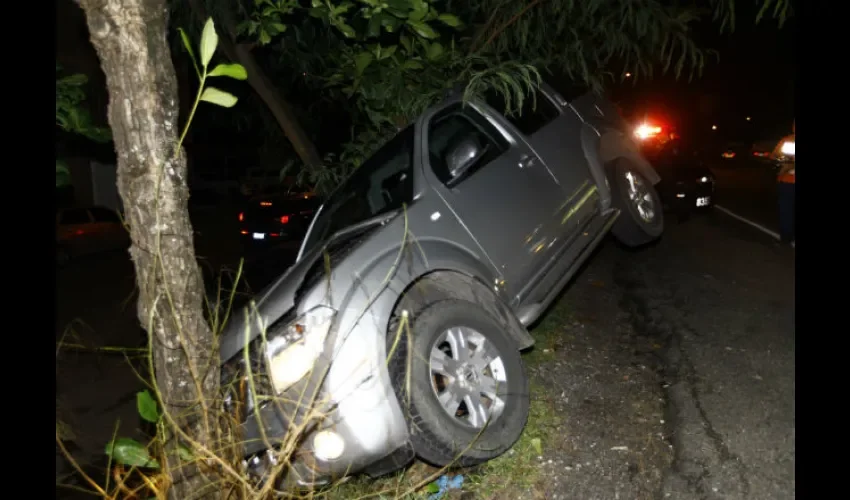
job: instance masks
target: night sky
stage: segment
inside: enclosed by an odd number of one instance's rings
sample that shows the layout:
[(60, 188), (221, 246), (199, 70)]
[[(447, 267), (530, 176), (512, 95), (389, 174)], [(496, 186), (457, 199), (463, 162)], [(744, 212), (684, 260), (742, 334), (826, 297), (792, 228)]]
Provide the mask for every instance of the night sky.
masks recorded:
[(740, 14), (734, 33), (718, 36), (715, 27), (705, 26), (697, 37), (703, 46), (715, 49), (719, 55), (706, 61), (702, 77), (688, 84), (686, 75), (678, 81), (669, 76), (622, 86), (614, 91), (635, 117), (643, 115), (693, 134), (709, 133), (713, 124), (718, 126), (717, 135), (729, 140), (760, 140), (790, 132), (795, 107), (796, 51), (795, 45), (796, 27), (793, 18), (780, 29), (775, 21), (766, 18), (756, 26), (751, 17)]

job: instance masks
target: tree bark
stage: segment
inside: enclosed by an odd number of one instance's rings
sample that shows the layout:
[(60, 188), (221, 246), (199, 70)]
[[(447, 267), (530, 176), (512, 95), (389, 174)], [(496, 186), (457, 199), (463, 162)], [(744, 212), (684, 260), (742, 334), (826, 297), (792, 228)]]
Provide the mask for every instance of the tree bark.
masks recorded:
[[(310, 167), (316, 167), (321, 165), (322, 161), (315, 146), (301, 126), (291, 107), (274, 85), (257, 62), (252, 52), (252, 46), (245, 44), (236, 44), (236, 26), (228, 6), (223, 5), (220, 11), (220, 15), (224, 29), (218, 42), (222, 50), (231, 61), (241, 64), (246, 69), (248, 77), (247, 82), (268, 107), (303, 163)], [(202, 1), (198, 0), (189, 0), (191, 8), (199, 18), (205, 20), (208, 16)]]
[[(108, 117), (113, 133), (117, 157), (117, 184), (124, 204), (132, 242), (130, 254), (134, 264), (139, 291), (138, 318), (152, 339), (155, 375), (164, 408), (191, 440), (207, 447), (214, 446), (215, 427), (213, 415), (204, 411), (219, 393), (218, 358), (212, 331), (204, 319), (202, 281), (196, 259), (187, 204), (186, 159), (183, 153), (175, 155), (179, 117), (176, 75), (166, 37), (167, 23), (166, 0), (81, 0), (93, 45), (96, 49), (106, 78), (109, 96)], [(215, 493), (209, 478), (196, 467), (179, 467), (175, 453), (177, 441), (171, 438), (165, 445), (165, 464), (173, 482), (168, 495), (170, 499), (213, 498)]]

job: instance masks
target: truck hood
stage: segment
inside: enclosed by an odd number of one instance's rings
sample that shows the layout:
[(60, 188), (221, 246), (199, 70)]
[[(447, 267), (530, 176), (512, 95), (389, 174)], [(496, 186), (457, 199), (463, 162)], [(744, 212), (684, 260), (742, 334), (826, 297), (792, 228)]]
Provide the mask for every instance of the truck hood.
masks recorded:
[[(354, 248), (373, 230), (383, 225), (399, 214), (401, 210), (393, 210), (344, 229), (331, 236), (326, 242), (304, 255), (278, 279), (263, 290), (251, 301), (231, 318), (225, 326), (220, 339), (220, 359), (223, 365), (241, 352), (246, 344), (260, 335), (261, 331), (258, 325), (258, 315), (262, 320), (262, 324), (269, 326), (296, 307), (299, 293), (303, 286), (311, 286), (304, 281), (311, 275), (316, 276), (311, 272), (327, 251), (332, 268), (337, 256), (342, 254), (341, 250)], [(246, 325), (246, 319), (250, 314), (251, 321)]]

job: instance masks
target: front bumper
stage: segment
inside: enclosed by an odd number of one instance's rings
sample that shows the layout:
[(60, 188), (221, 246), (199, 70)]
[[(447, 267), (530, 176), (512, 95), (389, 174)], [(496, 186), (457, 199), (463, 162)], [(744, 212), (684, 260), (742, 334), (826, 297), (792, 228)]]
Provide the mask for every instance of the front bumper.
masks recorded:
[[(333, 381), (342, 379), (336, 365), (346, 368), (346, 362), (332, 364), (322, 355), (311, 373), (280, 396), (272, 397), (271, 385), (263, 374), (262, 357), (254, 354), (260, 344), (256, 341), (252, 344), (251, 369), (253, 383), (248, 382), (243, 352), (224, 366), (221, 384), (226, 387), (225, 408), (238, 422), (239, 441), (243, 443), (244, 467), (256, 478), (265, 478), (269, 470), (279, 461), (280, 449), (291, 450), (288, 460), (290, 466), (283, 477), (277, 478), (279, 488), (320, 486), (353, 473), (364, 472), (370, 475), (382, 475), (404, 466), (413, 459), (414, 453), (410, 441), (387, 429), (398, 428), (397, 416), (392, 407), (399, 404), (392, 390), (380, 381), (385, 379), (377, 370), (386, 370), (384, 363), (372, 364), (364, 383), (335, 385)], [(323, 460), (316, 452), (314, 438), (324, 430), (334, 434), (345, 444), (342, 453), (334, 460)], [(335, 359), (347, 359), (338, 352)]]

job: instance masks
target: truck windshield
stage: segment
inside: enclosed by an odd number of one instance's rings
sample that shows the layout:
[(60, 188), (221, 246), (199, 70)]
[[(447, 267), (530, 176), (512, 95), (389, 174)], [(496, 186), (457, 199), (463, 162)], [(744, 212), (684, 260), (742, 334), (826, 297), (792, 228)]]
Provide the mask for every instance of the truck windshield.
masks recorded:
[(409, 204), (413, 195), (413, 160), (414, 128), (412, 124), (396, 135), (360, 166), (333, 193), (322, 206), (305, 240), (301, 255), (306, 254), (336, 232), (387, 212), (401, 208), (403, 204)]

